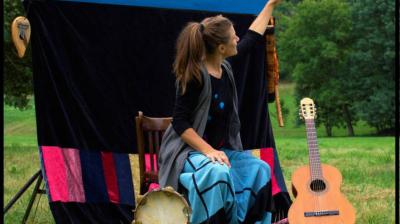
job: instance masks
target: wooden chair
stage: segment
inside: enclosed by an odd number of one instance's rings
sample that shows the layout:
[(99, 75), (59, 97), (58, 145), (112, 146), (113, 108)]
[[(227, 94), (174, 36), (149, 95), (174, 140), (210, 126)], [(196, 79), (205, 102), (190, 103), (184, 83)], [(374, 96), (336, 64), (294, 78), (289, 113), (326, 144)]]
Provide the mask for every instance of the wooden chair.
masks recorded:
[[(142, 195), (147, 192), (148, 188), (151, 183), (158, 183), (158, 169), (157, 160), (162, 138), (165, 131), (173, 119), (170, 117), (161, 118), (149, 117), (144, 116), (140, 110), (135, 118), (136, 124), (137, 146), (139, 158), (140, 182), (140, 194)], [(146, 164), (146, 158), (149, 158), (150, 164)], [(151, 169), (146, 170), (146, 165)]]

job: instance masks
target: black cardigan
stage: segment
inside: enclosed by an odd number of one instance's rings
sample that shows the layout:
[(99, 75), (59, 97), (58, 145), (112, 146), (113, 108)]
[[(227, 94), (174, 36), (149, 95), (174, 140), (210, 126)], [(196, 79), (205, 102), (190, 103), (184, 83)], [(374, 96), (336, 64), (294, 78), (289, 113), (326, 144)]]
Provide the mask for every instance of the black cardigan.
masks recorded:
[[(190, 122), (190, 117), (194, 109), (197, 104), (198, 100), (202, 87), (197, 80), (191, 80), (187, 85), (185, 94), (180, 94), (176, 96), (176, 98), (173, 113), (173, 119), (172, 124), (174, 129), (179, 136), (187, 129), (192, 127), (192, 124)], [(237, 48), (238, 54), (234, 56), (226, 59), (228, 62), (239, 60), (247, 55), (251, 50), (257, 42), (262, 40), (263, 36), (258, 33), (251, 30), (248, 30), (241, 40), (238, 42)], [(181, 89), (179, 89), (179, 93), (182, 93)], [(236, 73), (233, 71), (234, 77)], [(234, 80), (238, 80), (236, 76)]]

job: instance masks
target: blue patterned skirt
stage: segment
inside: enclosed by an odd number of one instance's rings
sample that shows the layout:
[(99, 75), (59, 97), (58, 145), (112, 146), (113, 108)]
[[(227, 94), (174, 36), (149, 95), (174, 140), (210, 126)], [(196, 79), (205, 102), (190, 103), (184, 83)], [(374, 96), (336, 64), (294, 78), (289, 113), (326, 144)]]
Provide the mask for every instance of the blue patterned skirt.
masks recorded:
[(273, 207), (270, 166), (268, 164), (246, 152), (223, 149), (231, 164), (231, 168), (224, 164), (217, 163), (212, 163), (206, 156), (199, 152), (190, 152), (186, 161), (182, 172), (179, 179), (180, 183), (187, 191), (187, 196), (193, 212), (191, 219), (191, 224), (206, 223), (226, 223), (233, 224), (240, 223), (253, 224), (251, 223), (264, 224), (271, 223), (271, 214)]

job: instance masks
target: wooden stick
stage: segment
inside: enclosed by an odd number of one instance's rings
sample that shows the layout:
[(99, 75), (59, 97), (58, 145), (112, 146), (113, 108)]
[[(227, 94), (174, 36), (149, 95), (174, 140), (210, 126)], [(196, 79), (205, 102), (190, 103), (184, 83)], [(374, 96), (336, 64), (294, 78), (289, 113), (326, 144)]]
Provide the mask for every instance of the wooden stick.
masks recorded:
[(275, 21), (272, 16), (267, 27), (266, 42), (266, 73), (268, 82), (267, 89), (268, 94), (274, 93), (275, 98), (275, 102), (279, 127), (283, 127), (284, 126), (279, 95), (278, 85), (279, 81), (279, 65), (277, 56), (277, 52), (275, 42), (274, 31), (267, 32), (269, 30), (274, 29)]
[(277, 113), (278, 123), (280, 127), (284, 127), (283, 118), (282, 114), (280, 101), (278, 83), (279, 85), (279, 62), (278, 62), (276, 46), (274, 46), (274, 80), (275, 86), (274, 84), (275, 99), (276, 109)]
[(277, 113), (278, 121), (278, 123), (280, 127), (284, 127), (283, 118), (281, 108), (279, 94), (278, 85), (275, 85), (275, 101)]

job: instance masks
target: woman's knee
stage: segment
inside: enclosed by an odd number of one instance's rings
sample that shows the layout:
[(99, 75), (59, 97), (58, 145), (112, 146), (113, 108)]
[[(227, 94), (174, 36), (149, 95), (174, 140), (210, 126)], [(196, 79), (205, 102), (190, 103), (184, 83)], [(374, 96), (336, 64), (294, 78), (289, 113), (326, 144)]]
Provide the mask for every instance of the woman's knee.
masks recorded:
[(213, 177), (218, 179), (221, 180), (228, 180), (230, 178), (229, 169), (226, 164), (220, 165), (222, 164), (214, 163), (216, 164), (211, 164), (210, 173)]

